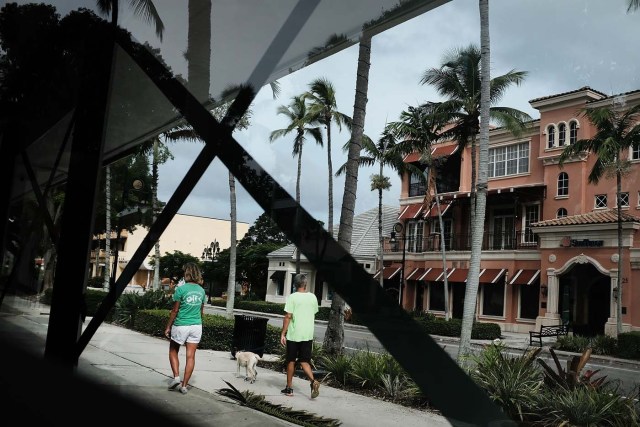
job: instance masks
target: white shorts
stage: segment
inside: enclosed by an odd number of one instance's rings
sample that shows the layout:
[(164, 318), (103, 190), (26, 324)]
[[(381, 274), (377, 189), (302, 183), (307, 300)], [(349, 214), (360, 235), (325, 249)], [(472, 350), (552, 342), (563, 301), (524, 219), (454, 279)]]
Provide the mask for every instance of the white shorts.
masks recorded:
[(202, 335), (202, 324), (197, 325), (179, 326), (172, 325), (171, 332), (171, 340), (182, 345), (186, 343), (193, 343), (197, 344), (200, 342)]

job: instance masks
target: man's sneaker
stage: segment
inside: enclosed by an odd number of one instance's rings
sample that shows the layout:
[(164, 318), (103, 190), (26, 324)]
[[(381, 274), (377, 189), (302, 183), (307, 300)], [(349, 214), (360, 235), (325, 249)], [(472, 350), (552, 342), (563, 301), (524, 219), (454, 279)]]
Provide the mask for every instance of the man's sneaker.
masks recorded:
[(174, 378), (173, 378), (169, 384), (168, 389), (169, 390), (175, 390), (177, 386), (181, 384), (181, 381)]
[(182, 387), (181, 386), (180, 391), (183, 394), (187, 394), (188, 392), (188, 391), (187, 387)]
[(310, 385), (311, 389), (311, 398), (315, 398), (318, 397), (320, 384), (317, 380), (313, 380)]
[(293, 396), (293, 390), (292, 388), (287, 386), (282, 391), (281, 389), (281, 393), (285, 394), (287, 396)]

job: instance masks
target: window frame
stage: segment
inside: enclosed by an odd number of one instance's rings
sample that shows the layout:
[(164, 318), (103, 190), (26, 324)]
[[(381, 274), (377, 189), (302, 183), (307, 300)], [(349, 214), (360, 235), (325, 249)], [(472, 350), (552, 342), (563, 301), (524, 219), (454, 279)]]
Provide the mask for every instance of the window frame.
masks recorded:
[(546, 141), (547, 139), (547, 148), (550, 149), (555, 147), (555, 124), (551, 124), (547, 126), (546, 130), (547, 136)]
[(559, 197), (568, 197), (569, 195), (569, 177), (567, 172), (561, 172), (558, 174), (557, 183), (557, 189), (556, 196)]
[(607, 194), (596, 194), (594, 198), (594, 209), (603, 209), (607, 208)]
[(556, 218), (559, 219), (568, 216), (568, 213), (566, 208), (562, 207), (558, 209), (556, 213)]
[(558, 146), (561, 147), (565, 146), (567, 138), (566, 137), (566, 132), (567, 128), (566, 123), (560, 123), (558, 126)]
[(489, 149), (489, 153), (488, 178), (499, 178), (523, 174), (530, 172), (530, 141), (525, 141), (512, 144), (495, 147)]

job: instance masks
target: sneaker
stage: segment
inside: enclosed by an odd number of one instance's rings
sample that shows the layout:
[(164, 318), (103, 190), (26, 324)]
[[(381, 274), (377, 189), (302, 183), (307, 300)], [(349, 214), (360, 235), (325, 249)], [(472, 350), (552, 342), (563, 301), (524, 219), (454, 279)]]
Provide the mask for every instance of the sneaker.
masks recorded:
[(187, 394), (188, 392), (188, 391), (187, 387), (182, 387), (181, 386), (180, 391), (183, 394)]
[(313, 380), (310, 385), (311, 391), (311, 398), (315, 398), (318, 397), (320, 384), (317, 380)]
[(285, 394), (287, 396), (293, 396), (293, 389), (290, 387), (285, 387), (282, 391), (281, 389), (281, 393)]
[(174, 378), (173, 378), (169, 384), (168, 389), (169, 390), (175, 390), (177, 386), (181, 384), (181, 381)]

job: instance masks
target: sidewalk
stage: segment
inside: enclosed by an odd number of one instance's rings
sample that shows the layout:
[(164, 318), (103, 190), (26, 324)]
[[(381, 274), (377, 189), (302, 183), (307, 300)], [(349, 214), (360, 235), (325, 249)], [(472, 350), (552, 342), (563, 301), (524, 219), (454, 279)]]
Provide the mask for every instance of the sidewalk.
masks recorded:
[[(320, 387), (320, 397), (311, 400), (308, 381), (295, 377), (293, 383), (294, 397), (286, 397), (279, 392), (285, 386), (285, 374), (259, 367), (257, 381), (253, 384), (244, 381), (244, 370), (240, 370), (242, 377), (236, 378), (236, 362), (227, 351), (197, 350), (195, 371), (190, 383), (191, 387), (187, 396), (166, 389), (172, 374), (168, 363), (168, 340), (148, 336), (106, 323), (102, 324), (80, 358), (77, 370), (79, 379), (74, 379), (54, 373), (43, 358), (47, 328), (49, 307), (7, 295), (0, 310), (0, 338), (3, 364), (0, 376), (3, 402), (19, 408), (25, 419), (45, 421), (54, 419), (81, 421), (80, 414), (85, 414), (86, 419), (98, 420), (101, 424), (141, 419), (147, 424), (154, 419), (162, 420), (162, 424), (205, 426), (290, 426), (294, 425), (258, 411), (244, 407), (216, 393), (218, 389), (227, 388), (226, 380), (241, 391), (248, 390), (264, 397), (269, 402), (338, 420), (345, 426), (363, 427), (397, 425), (405, 427), (463, 425), (436, 414), (413, 409), (329, 387)], [(184, 349), (180, 350), (181, 372), (184, 366)], [(99, 386), (103, 387), (112, 395), (105, 397)], [(83, 377), (91, 381), (87, 384), (82, 382)], [(5, 342), (14, 347), (8, 351)]]

